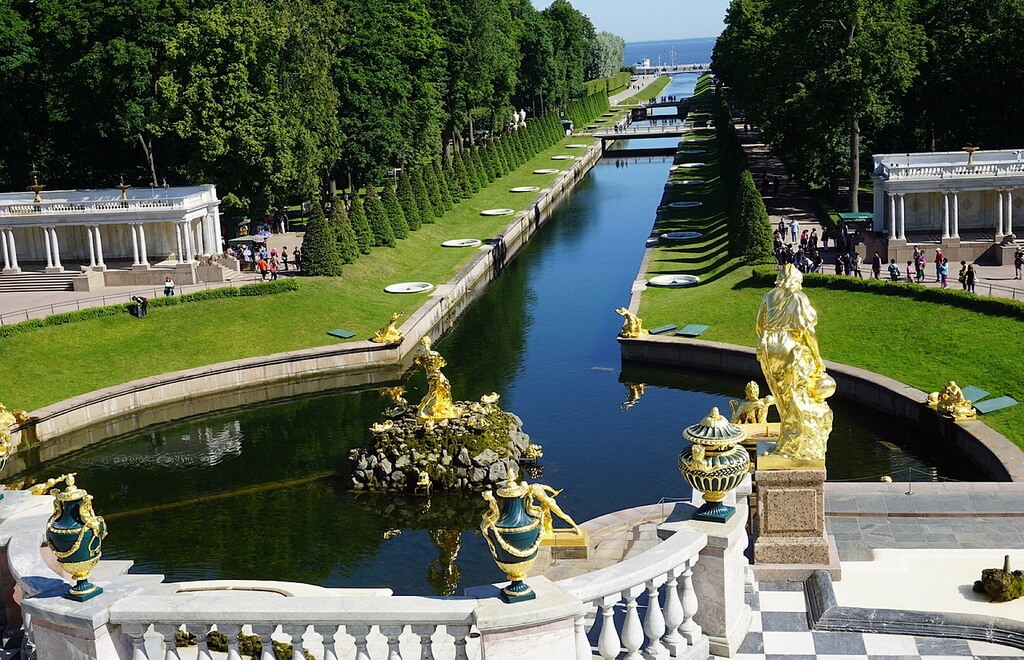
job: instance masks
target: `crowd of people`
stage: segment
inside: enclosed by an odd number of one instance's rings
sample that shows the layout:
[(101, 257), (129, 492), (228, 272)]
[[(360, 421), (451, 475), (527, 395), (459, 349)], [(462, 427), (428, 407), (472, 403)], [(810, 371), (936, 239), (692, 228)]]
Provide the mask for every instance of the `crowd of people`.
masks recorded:
[(253, 249), (246, 243), (229, 247), (227, 254), (239, 261), (242, 270), (254, 270), (260, 273), (262, 280), (277, 280), (279, 272), (288, 272), (293, 265), (296, 270), (301, 269), (301, 248), (296, 248), (289, 256), (289, 248), (285, 245), (279, 253), (275, 248), (267, 249), (266, 244), (254, 244)]

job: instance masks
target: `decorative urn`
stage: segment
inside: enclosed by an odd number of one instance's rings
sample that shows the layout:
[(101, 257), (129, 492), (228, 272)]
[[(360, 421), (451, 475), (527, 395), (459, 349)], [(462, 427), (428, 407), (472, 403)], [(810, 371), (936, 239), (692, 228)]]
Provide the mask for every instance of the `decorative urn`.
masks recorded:
[(56, 488), (49, 492), (54, 498), (54, 511), (46, 526), (46, 542), (60, 564), (77, 581), (64, 597), (81, 602), (100, 594), (103, 590), (88, 581), (89, 575), (101, 557), (101, 547), (107, 531), (103, 518), (95, 514), (92, 507), (92, 497), (83, 489), (76, 487), (73, 473), (57, 478), (54, 483), (66, 482), (66, 488), (62, 491)]
[(500, 569), (505, 572), (511, 583), (501, 590), (501, 597), (507, 604), (534, 599), (537, 595), (523, 580), (535, 561), (541, 541), (541, 518), (533, 514), (528, 508), (531, 492), (526, 482), (516, 482), (517, 473), (512, 472), (502, 486), (494, 493), (487, 491), (482, 494), (489, 505), (488, 511), (484, 514), (480, 529), (488, 545), (492, 557)]
[(678, 461), (679, 471), (693, 490), (702, 492), (705, 503), (695, 512), (693, 519), (725, 523), (733, 514), (736, 508), (724, 504), (723, 500), (728, 492), (738, 486), (749, 471), (750, 459), (746, 450), (738, 444), (745, 438), (745, 432), (720, 414), (716, 406), (700, 423), (685, 428), (682, 435), (693, 444), (680, 453)]

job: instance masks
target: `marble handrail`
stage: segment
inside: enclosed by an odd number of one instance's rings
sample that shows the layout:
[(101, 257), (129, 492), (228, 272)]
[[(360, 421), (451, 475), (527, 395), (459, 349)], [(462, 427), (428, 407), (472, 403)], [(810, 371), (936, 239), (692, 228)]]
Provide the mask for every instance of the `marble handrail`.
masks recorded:
[(1024, 162), (1014, 162), (1012, 163), (976, 163), (969, 167), (965, 164), (925, 165), (919, 164), (905, 165), (883, 164), (882, 168), (883, 178), (887, 180), (937, 179), (965, 176), (987, 176), (991, 177), (1010, 176), (1019, 176), (1024, 173)]

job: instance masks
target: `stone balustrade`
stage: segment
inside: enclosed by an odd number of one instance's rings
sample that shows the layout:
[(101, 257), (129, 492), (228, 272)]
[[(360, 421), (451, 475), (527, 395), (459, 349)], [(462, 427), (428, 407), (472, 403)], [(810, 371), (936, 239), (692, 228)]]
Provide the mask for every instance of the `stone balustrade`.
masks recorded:
[(274, 660), (272, 641), (291, 643), (295, 659), (340, 660), (400, 660), (404, 658), (447, 660), (495, 660), (530, 657), (593, 658), (594, 650), (589, 634), (600, 625), (596, 652), (603, 658), (615, 658), (625, 649), (625, 658), (707, 658), (709, 641), (693, 619), (700, 603), (691, 578), (694, 564), (707, 542), (706, 534), (684, 530), (638, 556), (588, 574), (553, 583), (542, 577), (528, 578), (538, 599), (510, 606), (497, 599), (498, 588), (492, 585), (468, 589), (466, 598), (391, 596), (389, 590), (327, 589), (310, 585), (256, 581), (165, 583), (160, 575), (127, 574), (131, 561), (100, 561), (91, 578), (105, 593), (81, 604), (62, 598), (69, 582), (42, 546), (46, 522), (52, 511), (52, 498), (14, 490), (0, 502), (0, 578), (9, 628), (24, 630), (24, 657), (39, 660), (156, 660), (225, 657), (240, 660), (242, 647), (255, 641), (239, 634), (258, 637), (264, 649), (259, 660)]
[(167, 198), (161, 197), (137, 198), (121, 200), (77, 201), (73, 202), (61, 201), (57, 202), (25, 203), (0, 204), (0, 216), (7, 215), (21, 215), (32, 214), (61, 215), (107, 213), (132, 213), (143, 209), (147, 210), (156, 209), (184, 209), (188, 198), (182, 197)]
[[(626, 660), (661, 658), (708, 658), (708, 641), (693, 618), (699, 607), (698, 596), (693, 587), (693, 568), (701, 551), (707, 543), (706, 535), (693, 532), (678, 533), (649, 551), (609, 567), (557, 582), (557, 586), (580, 599), (588, 606), (587, 614), (599, 609), (600, 623), (597, 650), (600, 657), (609, 660), (617, 658), (624, 649)], [(574, 623), (577, 640), (577, 660), (589, 660), (592, 656), (585, 614), (580, 614)], [(618, 609), (624, 609), (624, 616), (616, 617)], [(640, 615), (641, 605), (645, 610), (644, 617)], [(591, 629), (598, 623), (595, 617)]]
[(1011, 163), (979, 163), (969, 166), (965, 164), (927, 165), (902, 165), (882, 164), (882, 177), (888, 180), (937, 179), (974, 175), (988, 177), (1011, 176), (1018, 176), (1024, 173), (1024, 162), (1013, 162)]

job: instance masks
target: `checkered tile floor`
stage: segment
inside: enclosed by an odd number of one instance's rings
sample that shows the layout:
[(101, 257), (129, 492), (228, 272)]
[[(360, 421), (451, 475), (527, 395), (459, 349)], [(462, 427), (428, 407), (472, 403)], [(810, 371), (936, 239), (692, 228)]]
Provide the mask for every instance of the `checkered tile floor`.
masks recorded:
[(734, 660), (907, 660), (919, 658), (923, 660), (952, 660), (962, 658), (988, 659), (1012, 657), (1024, 657), (1024, 651), (985, 642), (869, 633), (816, 632), (808, 630), (806, 606), (802, 583), (760, 583), (759, 593), (746, 595), (754, 614), (751, 629)]

